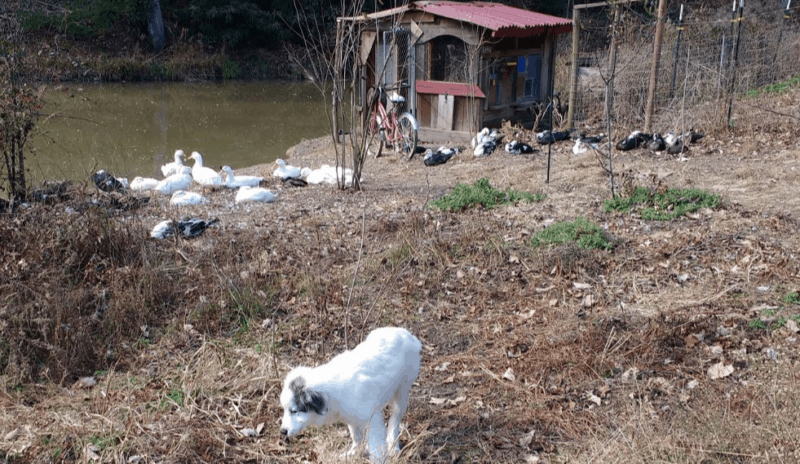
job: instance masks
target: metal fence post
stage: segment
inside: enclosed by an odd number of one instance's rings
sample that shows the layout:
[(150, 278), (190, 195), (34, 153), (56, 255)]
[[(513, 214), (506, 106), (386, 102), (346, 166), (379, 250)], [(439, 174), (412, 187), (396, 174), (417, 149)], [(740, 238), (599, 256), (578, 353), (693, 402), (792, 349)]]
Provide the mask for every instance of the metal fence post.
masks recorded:
[(680, 11), (677, 28), (677, 35), (674, 56), (672, 75), (669, 96), (670, 101), (674, 96), (674, 92), (676, 84), (677, 66), (679, 58), (679, 52), (683, 28), (682, 22), (683, 18), (683, 14), (684, 4), (681, 4)]
[(731, 117), (732, 113), (734, 85), (736, 80), (736, 72), (738, 65), (738, 54), (742, 28), (743, 18), (744, 0), (740, 0), (739, 7), (739, 16), (737, 22), (737, 35), (734, 48), (733, 65), (733, 69), (731, 75), (729, 87), (729, 101), (727, 117), (728, 124), (732, 125)]
[(570, 91), (568, 104), (567, 127), (569, 129), (573, 128), (576, 104), (576, 98), (578, 82), (578, 55), (580, 24), (580, 10), (573, 7), (572, 40), (572, 55), (570, 83)]

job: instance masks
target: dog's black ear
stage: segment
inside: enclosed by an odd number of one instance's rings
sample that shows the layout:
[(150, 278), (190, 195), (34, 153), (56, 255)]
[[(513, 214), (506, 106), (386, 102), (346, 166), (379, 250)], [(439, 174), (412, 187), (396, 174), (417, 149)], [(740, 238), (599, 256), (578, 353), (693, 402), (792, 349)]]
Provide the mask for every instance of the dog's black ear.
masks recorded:
[(309, 410), (314, 412), (319, 415), (324, 415), (328, 410), (327, 402), (322, 394), (318, 392), (311, 390), (305, 390), (303, 396), (303, 400), (305, 407)]
[(293, 393), (298, 394), (302, 392), (305, 388), (306, 384), (305, 385), (305, 380), (302, 376), (298, 376), (291, 381), (289, 387)]

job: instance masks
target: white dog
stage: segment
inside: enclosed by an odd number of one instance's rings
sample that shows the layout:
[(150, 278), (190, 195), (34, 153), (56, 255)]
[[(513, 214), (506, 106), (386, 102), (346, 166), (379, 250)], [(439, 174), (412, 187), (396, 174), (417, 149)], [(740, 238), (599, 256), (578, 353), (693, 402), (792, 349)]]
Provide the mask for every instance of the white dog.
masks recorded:
[[(373, 330), (364, 341), (352, 350), (341, 353), (325, 364), (316, 368), (298, 367), (290, 371), (286, 377), (280, 399), (284, 412), (280, 431), (282, 435), (291, 437), (297, 435), (310, 425), (322, 426), (340, 421), (347, 424), (353, 441), (352, 446), (345, 456), (356, 454), (366, 434), (369, 453), (373, 462), (382, 462), (386, 456), (399, 451), (398, 437), (400, 430), (400, 423), (408, 405), (410, 387), (419, 375), (421, 360), (421, 342), (404, 328), (386, 327)], [(383, 408), (388, 405), (391, 409), (387, 428), (384, 424)]]

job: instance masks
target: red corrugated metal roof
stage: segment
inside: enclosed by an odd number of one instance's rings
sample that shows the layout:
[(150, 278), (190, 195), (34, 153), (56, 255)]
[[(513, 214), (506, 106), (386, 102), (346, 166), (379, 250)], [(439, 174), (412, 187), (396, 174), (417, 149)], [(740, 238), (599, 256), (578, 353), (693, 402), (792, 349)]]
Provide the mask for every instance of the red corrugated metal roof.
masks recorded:
[(409, 3), (409, 9), (417, 9), (441, 16), (460, 21), (467, 22), (492, 30), (495, 37), (510, 36), (525, 37), (543, 32), (548, 28), (553, 28), (556, 34), (570, 32), (572, 28), (572, 23), (571, 19), (557, 17), (495, 3), (481, 2), (471, 2), (465, 3), (450, 1), (422, 1)]
[(443, 94), (459, 96), (485, 98), (484, 94), (478, 86), (464, 83), (459, 83), (432, 81), (416, 80), (416, 93)]
[(496, 37), (527, 37), (542, 33), (549, 29), (556, 34), (566, 33), (572, 31), (572, 23), (570, 19), (557, 17), (494, 3), (482, 2), (426, 1), (416, 1), (403, 6), (367, 15), (366, 18), (382, 18), (410, 11), (423, 11), (440, 16), (477, 25), (493, 31), (492, 35)]

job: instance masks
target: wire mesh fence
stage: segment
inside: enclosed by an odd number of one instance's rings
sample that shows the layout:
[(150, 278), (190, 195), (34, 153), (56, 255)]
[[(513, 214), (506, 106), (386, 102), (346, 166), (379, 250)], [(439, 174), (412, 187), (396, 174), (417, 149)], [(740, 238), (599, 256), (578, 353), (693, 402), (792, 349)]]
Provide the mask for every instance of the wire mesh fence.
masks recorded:
[[(741, 20), (728, 18), (711, 21), (693, 21), (690, 11), (684, 13), (682, 26), (679, 22), (679, 6), (674, 6), (667, 15), (654, 97), (653, 130), (661, 131), (718, 126), (729, 123), (728, 109), (732, 96), (741, 95), (800, 74), (800, 12), (797, 7), (749, 14), (745, 9)], [(616, 33), (617, 49), (612, 115), (615, 124), (635, 128), (643, 128), (651, 70), (656, 22), (655, 16), (641, 14), (630, 8), (624, 8)], [(603, 7), (582, 18), (578, 54), (578, 77), (574, 122), (575, 127), (595, 125), (602, 121), (605, 105), (606, 84), (610, 77), (609, 43), (611, 38), (609, 22), (604, 16), (613, 17), (612, 7)], [(569, 94), (571, 39), (565, 34), (558, 42), (559, 63), (566, 63), (557, 69), (556, 90), (563, 97)]]

